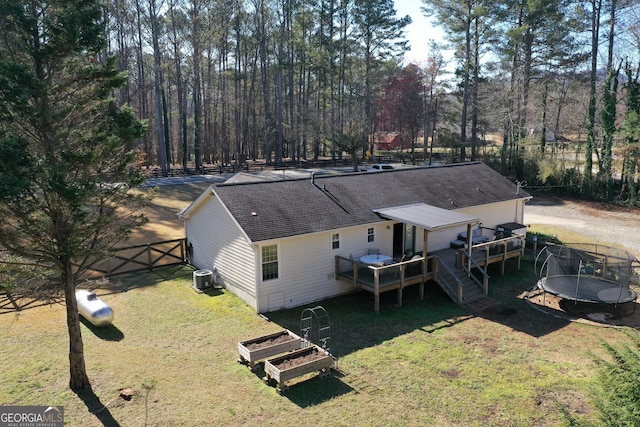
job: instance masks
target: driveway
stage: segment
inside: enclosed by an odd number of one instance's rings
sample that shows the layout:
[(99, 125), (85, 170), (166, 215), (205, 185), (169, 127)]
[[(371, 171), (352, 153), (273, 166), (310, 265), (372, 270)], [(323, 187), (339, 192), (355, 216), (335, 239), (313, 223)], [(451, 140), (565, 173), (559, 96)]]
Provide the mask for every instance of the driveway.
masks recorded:
[(524, 217), (525, 225), (538, 224), (545, 224), (558, 226), (566, 229), (592, 238), (597, 241), (602, 242), (614, 247), (625, 248), (640, 259), (640, 237), (638, 233), (640, 229), (640, 209), (613, 206), (600, 203), (580, 200), (570, 200), (547, 196), (536, 196), (526, 205)]

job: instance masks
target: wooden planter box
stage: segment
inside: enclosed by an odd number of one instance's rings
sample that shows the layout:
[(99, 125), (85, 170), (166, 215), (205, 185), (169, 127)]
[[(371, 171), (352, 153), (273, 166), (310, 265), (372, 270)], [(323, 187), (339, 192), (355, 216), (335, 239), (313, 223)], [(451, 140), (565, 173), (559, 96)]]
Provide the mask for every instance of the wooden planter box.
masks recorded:
[(334, 363), (333, 357), (323, 349), (315, 345), (310, 346), (290, 353), (266, 360), (265, 363), (265, 382), (276, 381), (279, 393), (287, 390), (286, 381), (318, 370), (322, 379), (329, 374), (330, 370)]
[(301, 348), (301, 338), (297, 335), (288, 330), (283, 331), (244, 341), (238, 343), (239, 363), (248, 364), (252, 370), (258, 361), (283, 353), (299, 349)]

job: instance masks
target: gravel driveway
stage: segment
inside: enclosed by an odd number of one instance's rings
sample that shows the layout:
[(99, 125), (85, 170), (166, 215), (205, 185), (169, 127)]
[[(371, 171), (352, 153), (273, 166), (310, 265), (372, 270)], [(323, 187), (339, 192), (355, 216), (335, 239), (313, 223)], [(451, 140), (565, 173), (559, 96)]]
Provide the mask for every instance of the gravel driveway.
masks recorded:
[(559, 226), (576, 233), (591, 237), (598, 241), (603, 242), (611, 246), (626, 249), (640, 259), (640, 209), (618, 207), (595, 202), (590, 202), (579, 200), (569, 200), (546, 196), (535, 196), (526, 206), (524, 216), (525, 225), (538, 224), (547, 224)]

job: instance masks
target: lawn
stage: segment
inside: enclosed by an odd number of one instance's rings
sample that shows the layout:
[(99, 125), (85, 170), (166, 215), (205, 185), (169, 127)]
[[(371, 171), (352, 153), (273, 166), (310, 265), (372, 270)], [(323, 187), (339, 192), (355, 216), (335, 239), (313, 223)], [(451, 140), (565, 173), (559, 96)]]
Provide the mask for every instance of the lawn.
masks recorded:
[[(555, 426), (563, 424), (560, 405), (573, 414), (595, 420), (589, 389), (596, 378), (590, 353), (603, 354), (601, 343), (616, 343), (627, 338), (625, 330), (567, 322), (535, 310), (521, 297), (536, 282), (529, 257), (517, 272), (514, 261), (508, 264), (509, 275), (500, 276), (498, 268), (491, 270), (490, 296), (502, 304), (477, 314), (454, 304), (435, 286), (428, 286), (424, 301), (419, 299), (414, 289), (406, 291), (403, 307), (395, 307), (395, 293), (384, 294), (380, 314), (374, 314), (371, 293), (357, 293), (321, 302), (331, 320), (330, 349), (339, 360), (332, 376), (322, 380), (311, 374), (292, 381), (290, 390), (283, 395), (262, 381), (263, 370), (260, 364), (255, 373), (237, 362), (237, 342), (285, 329), (300, 333), (300, 315), (304, 307), (259, 316), (232, 294), (222, 290), (198, 295), (191, 287), (192, 269), (182, 267), (124, 278), (96, 292), (115, 309), (114, 327), (97, 329), (84, 322), (82, 328), (87, 366), (95, 395), (78, 396), (68, 390), (67, 337), (63, 305), (55, 304), (30, 308), (19, 313), (0, 313), (0, 404), (25, 405), (64, 405), (67, 426), (123, 425), (128, 426), (270, 425), (389, 426)], [(135, 392), (130, 402), (119, 397), (119, 389), (130, 388)]]
[[(373, 294), (358, 293), (321, 302), (331, 318), (330, 350), (339, 359), (332, 377), (321, 380), (311, 374), (292, 381), (290, 390), (282, 396), (262, 381), (263, 371), (260, 364), (255, 373), (237, 362), (237, 342), (286, 329), (299, 333), (303, 307), (260, 316), (226, 290), (200, 294), (191, 290), (192, 270), (184, 266), (115, 280), (96, 291), (115, 311), (114, 327), (97, 329), (84, 322), (82, 326), (87, 367), (95, 395), (77, 396), (68, 389), (68, 342), (63, 304), (33, 306), (17, 314), (6, 309), (6, 301), (0, 301), (0, 338), (0, 404), (23, 405), (64, 405), (67, 426), (129, 426), (272, 425), (291, 426), (320, 424), (331, 426), (556, 426), (562, 424), (561, 405), (570, 413), (596, 420), (589, 392), (596, 376), (590, 353), (603, 354), (602, 342), (614, 343), (627, 339), (625, 330), (571, 323), (538, 312), (522, 298), (535, 282), (532, 259), (528, 257), (517, 272), (514, 259), (508, 262), (507, 275), (501, 277), (497, 265), (490, 269), (490, 297), (502, 304), (479, 313), (454, 305), (437, 286), (429, 286), (423, 301), (412, 288), (406, 291), (403, 307), (395, 307), (395, 293), (383, 295), (380, 315), (373, 312)], [(175, 215), (207, 187), (208, 183), (160, 188), (150, 215), (151, 222), (133, 236), (130, 244), (184, 237), (181, 222)], [(580, 242), (580, 237), (548, 225), (529, 230), (557, 236), (563, 241)], [(119, 397), (122, 388), (130, 388), (135, 392), (130, 402)]]

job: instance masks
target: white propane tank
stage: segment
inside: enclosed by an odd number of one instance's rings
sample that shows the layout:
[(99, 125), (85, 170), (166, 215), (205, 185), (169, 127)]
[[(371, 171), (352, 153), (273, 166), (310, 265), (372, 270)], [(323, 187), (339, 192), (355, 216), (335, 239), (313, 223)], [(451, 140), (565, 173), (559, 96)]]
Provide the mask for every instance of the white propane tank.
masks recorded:
[(76, 297), (79, 314), (95, 326), (100, 327), (111, 325), (114, 315), (112, 308), (104, 302), (98, 298), (95, 292), (82, 289), (76, 291)]

